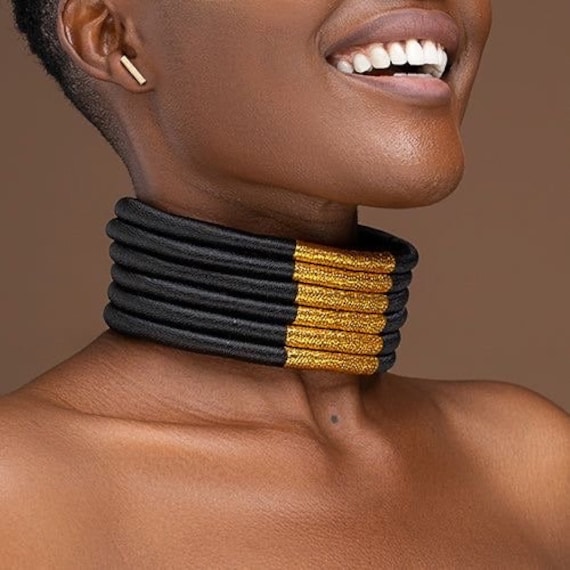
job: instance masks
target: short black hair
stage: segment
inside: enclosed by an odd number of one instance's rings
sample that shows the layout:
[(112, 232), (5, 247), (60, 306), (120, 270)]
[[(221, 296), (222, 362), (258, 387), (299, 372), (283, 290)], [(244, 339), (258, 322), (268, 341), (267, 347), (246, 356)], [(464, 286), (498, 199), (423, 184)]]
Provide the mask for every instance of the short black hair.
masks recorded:
[(58, 0), (12, 0), (12, 10), (16, 28), (24, 37), (30, 50), (38, 59), (47, 74), (53, 77), (67, 98), (101, 133), (108, 142), (120, 153), (121, 143), (116, 121), (112, 113), (99, 94), (95, 89), (90, 88), (89, 76), (76, 66), (62, 47), (57, 34), (57, 22)]

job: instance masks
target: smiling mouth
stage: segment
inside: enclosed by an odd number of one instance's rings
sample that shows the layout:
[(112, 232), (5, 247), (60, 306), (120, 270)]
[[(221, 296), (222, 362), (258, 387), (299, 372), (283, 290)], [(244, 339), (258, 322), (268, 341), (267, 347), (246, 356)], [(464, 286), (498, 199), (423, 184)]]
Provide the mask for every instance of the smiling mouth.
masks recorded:
[(346, 51), (333, 54), (327, 58), (327, 62), (343, 73), (367, 76), (427, 78), (441, 80), (445, 79), (451, 67), (451, 60), (445, 48), (436, 41), (430, 40), (407, 39), (409, 40), (384, 43), (373, 43), (366, 45), (353, 47)]

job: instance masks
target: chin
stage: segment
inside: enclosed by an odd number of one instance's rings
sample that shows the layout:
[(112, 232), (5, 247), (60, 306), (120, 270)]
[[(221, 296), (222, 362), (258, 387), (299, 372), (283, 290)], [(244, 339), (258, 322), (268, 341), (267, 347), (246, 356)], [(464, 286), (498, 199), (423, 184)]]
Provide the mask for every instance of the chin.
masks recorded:
[(388, 188), (384, 185), (376, 185), (365, 194), (358, 205), (373, 207), (394, 208), (402, 209), (424, 207), (435, 204), (445, 199), (457, 189), (464, 175), (464, 161), (462, 155), (461, 160), (455, 160), (451, 163), (436, 169), (425, 168), (416, 175), (402, 176), (397, 185)]
[(422, 152), (410, 153), (383, 153), (377, 163), (354, 161), (342, 164), (337, 161), (333, 179), (328, 178), (330, 185), (320, 185), (321, 197), (345, 204), (384, 208), (412, 208), (428, 206), (439, 202), (447, 197), (457, 188), (463, 177), (465, 168), (465, 156), (459, 138), (445, 144), (434, 145), (430, 148), (425, 147)]

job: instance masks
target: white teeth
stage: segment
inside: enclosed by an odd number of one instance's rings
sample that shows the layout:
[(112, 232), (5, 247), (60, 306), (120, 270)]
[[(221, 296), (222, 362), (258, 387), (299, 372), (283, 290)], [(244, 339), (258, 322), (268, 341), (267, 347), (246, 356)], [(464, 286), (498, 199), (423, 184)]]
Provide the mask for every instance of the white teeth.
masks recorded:
[(439, 51), (440, 59), (439, 63), (439, 67), (443, 74), (447, 66), (448, 62), (448, 56), (444, 49), (440, 47)]
[(419, 68), (411, 73), (400, 73), (396, 68), (393, 77), (407, 76), (432, 77), (440, 79), (445, 74), (449, 62), (447, 53), (443, 47), (431, 40), (421, 40), (411, 39), (405, 42), (392, 42), (386, 45), (379, 43), (375, 43), (368, 46), (355, 49), (353, 53), (340, 56), (336, 60), (336, 68), (341, 72), (347, 74), (357, 73), (364, 74), (374, 69), (386, 70), (393, 66), (400, 66), (409, 65)]
[(353, 59), (353, 64), (354, 68), (357, 73), (363, 73), (368, 71), (372, 69), (372, 65), (368, 57), (361, 53), (357, 53)]
[(352, 65), (349, 61), (345, 60), (341, 60), (337, 63), (336, 67), (338, 70), (346, 74), (351, 74), (355, 71)]
[(396, 73), (395, 72), (394, 77), (404, 77), (423, 78), (434, 78), (434, 76), (429, 73)]
[(422, 66), (426, 63), (423, 49), (420, 43), (416, 40), (412, 39), (407, 41), (405, 50), (408, 63), (414, 66)]
[(388, 52), (390, 56), (391, 61), (393, 65), (404, 65), (408, 63), (406, 52), (402, 44), (398, 42), (394, 42), (389, 44), (388, 45)]
[(440, 63), (440, 56), (438, 48), (436, 44), (433, 41), (427, 40), (422, 42), (423, 51), (424, 51), (425, 64), (432, 65), (436, 65)]
[(424, 66), (424, 69), (437, 78), (441, 78), (445, 73), (448, 63), (448, 58), (447, 54), (443, 48), (438, 47), (438, 59), (437, 63)]
[(391, 60), (389, 55), (385, 48), (380, 44), (378, 44), (371, 48), (370, 53), (370, 58), (372, 65), (375, 69), (388, 69), (391, 64)]

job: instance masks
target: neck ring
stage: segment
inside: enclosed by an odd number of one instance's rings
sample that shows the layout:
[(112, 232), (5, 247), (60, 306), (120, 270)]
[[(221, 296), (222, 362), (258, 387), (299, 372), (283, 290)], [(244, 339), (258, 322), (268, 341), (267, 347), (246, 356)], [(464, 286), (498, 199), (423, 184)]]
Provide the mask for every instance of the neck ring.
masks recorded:
[(379, 230), (359, 225), (357, 243), (352, 249), (345, 249), (249, 233), (194, 219), (169, 214), (133, 198), (123, 198), (115, 206), (116, 217), (107, 225), (107, 234), (113, 241), (110, 252), (113, 263), (109, 299), (104, 315), (107, 326), (119, 333), (160, 343), (174, 348), (280, 367), (370, 375), (388, 370), (394, 365), (402, 327), (407, 319), (408, 288), (419, 254), (409, 242)]

